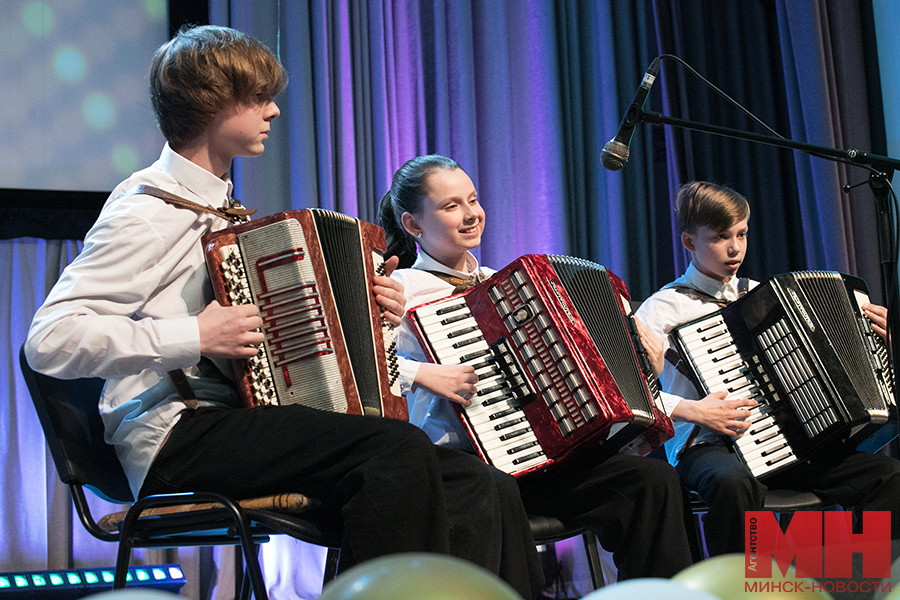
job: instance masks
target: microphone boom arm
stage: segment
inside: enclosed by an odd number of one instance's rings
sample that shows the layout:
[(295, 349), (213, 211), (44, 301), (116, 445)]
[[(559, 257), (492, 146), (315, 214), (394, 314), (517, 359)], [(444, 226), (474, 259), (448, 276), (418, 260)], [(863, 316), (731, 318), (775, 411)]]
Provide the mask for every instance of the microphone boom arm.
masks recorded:
[[(666, 116), (656, 112), (645, 111), (641, 109), (633, 118), (638, 122), (667, 125), (801, 151), (816, 157), (870, 169), (869, 183), (877, 201), (879, 249), (882, 266), (882, 288), (886, 306), (890, 307), (887, 319), (892, 361), (900, 355), (900, 314), (897, 265), (893, 246), (897, 241), (892, 239), (893, 225), (893, 211), (890, 204), (890, 188), (888, 184), (895, 169), (900, 169), (900, 160), (852, 149), (844, 150), (794, 141), (789, 139), (728, 128)], [(893, 391), (895, 406), (900, 407), (900, 377), (895, 377), (895, 387)]]
[(887, 173), (900, 168), (900, 160), (852, 149), (844, 150), (794, 141), (789, 139), (728, 128), (666, 116), (658, 112), (640, 111), (637, 121), (653, 124), (670, 125), (685, 129), (699, 131), (792, 149), (799, 150), (815, 156), (860, 166), (868, 166)]

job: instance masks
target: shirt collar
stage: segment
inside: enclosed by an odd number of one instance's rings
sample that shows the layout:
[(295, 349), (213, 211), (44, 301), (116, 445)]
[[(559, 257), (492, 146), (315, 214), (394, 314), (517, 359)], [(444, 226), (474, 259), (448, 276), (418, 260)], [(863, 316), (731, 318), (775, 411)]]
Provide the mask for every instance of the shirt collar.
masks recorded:
[(466, 265), (470, 268), (468, 272), (464, 272), (453, 269), (444, 265), (433, 258), (424, 251), (420, 250), (414, 263), (411, 268), (428, 271), (435, 271), (456, 277), (460, 279), (476, 282), (482, 281), (484, 277), (480, 269), (477, 258), (470, 252), (466, 252)]
[(733, 276), (726, 282), (719, 281), (699, 271), (691, 261), (684, 275), (674, 282), (675, 285), (685, 285), (720, 299), (731, 301), (739, 299), (738, 285), (739, 277)]
[[(212, 173), (189, 160), (176, 152), (166, 143), (162, 151), (159, 161), (160, 166), (163, 170), (172, 174), (175, 179), (205, 203), (215, 208), (230, 206), (229, 205), (233, 190), (233, 184), (229, 177), (219, 178)], [(220, 204), (215, 203), (218, 198), (222, 199)]]

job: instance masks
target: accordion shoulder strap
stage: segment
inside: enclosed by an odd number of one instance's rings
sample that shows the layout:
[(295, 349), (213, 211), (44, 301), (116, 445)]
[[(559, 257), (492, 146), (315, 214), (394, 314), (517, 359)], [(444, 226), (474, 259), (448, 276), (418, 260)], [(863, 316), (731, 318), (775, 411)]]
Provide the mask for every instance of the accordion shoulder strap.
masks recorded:
[(167, 373), (182, 401), (188, 408), (193, 409), (197, 408), (198, 404), (195, 395), (186, 375), (182, 369), (175, 369)]
[[(157, 187), (146, 185), (137, 185), (125, 191), (120, 197), (136, 195), (149, 195), (160, 199), (169, 204), (177, 207), (211, 214), (235, 223), (245, 221), (256, 211), (252, 209), (243, 209), (239, 201), (235, 200), (232, 207), (215, 209), (186, 199)], [(167, 373), (181, 399), (187, 407), (193, 409), (199, 406), (189, 380), (182, 369), (175, 369)]]
[(254, 214), (257, 210), (243, 208), (239, 200), (232, 198), (233, 206), (222, 208), (214, 208), (191, 201), (157, 187), (146, 185), (138, 185), (125, 191), (120, 197), (136, 195), (148, 195), (158, 198), (171, 205), (181, 208), (212, 214), (234, 223), (238, 223), (248, 220), (250, 215)]
[[(225, 208), (214, 208), (191, 201), (157, 187), (146, 185), (138, 185), (125, 191), (120, 197), (136, 195), (149, 195), (160, 199), (169, 204), (177, 207), (211, 214), (227, 220), (232, 223), (238, 223), (248, 220), (250, 215), (255, 213), (255, 209), (244, 209), (238, 200), (233, 199), (233, 206)], [(180, 397), (187, 407), (193, 409), (198, 406), (194, 392), (183, 370), (175, 369), (167, 373)]]
[[(670, 289), (692, 298), (714, 303), (721, 306), (725, 306), (731, 302), (730, 300), (719, 298), (690, 286), (684, 285), (669, 285), (663, 289)], [(739, 298), (744, 296), (749, 290), (749, 278), (739, 278), (737, 288)]]
[(454, 286), (453, 294), (458, 294), (476, 285), (475, 282), (466, 279), (462, 279), (448, 274), (437, 271), (427, 270), (427, 272), (441, 279)]

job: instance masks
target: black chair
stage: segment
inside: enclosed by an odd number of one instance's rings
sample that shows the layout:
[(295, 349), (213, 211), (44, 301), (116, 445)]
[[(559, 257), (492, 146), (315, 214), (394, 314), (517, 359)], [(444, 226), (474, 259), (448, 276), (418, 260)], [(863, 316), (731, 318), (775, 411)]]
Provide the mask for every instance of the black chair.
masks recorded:
[[(794, 512), (808, 510), (820, 510), (824, 507), (824, 503), (820, 497), (813, 493), (784, 489), (769, 489), (766, 494), (763, 509), (779, 515), (783, 527)], [(708, 557), (703, 532), (702, 515), (709, 511), (709, 507), (696, 491), (691, 491), (689, 495), (692, 517), (689, 529), (693, 529), (697, 541), (698, 547), (692, 549), (695, 562)]]
[[(267, 541), (271, 535), (284, 534), (331, 549), (326, 570), (326, 581), (336, 573), (335, 549), (340, 546), (342, 532), (326, 530), (305, 518), (301, 511), (314, 510), (318, 503), (299, 494), (275, 496), (251, 502), (237, 502), (220, 494), (208, 493), (169, 494), (150, 496), (134, 502), (127, 480), (112, 446), (105, 443), (98, 402), (104, 381), (99, 379), (62, 380), (36, 373), (28, 365), (24, 351), (20, 349), (20, 365), (60, 478), (69, 488), (79, 519), (90, 534), (99, 539), (119, 544), (113, 589), (124, 588), (132, 549), (227, 545), (240, 546), (247, 571), (241, 579), (240, 598), (249, 598), (251, 590), (257, 600), (268, 600), (257, 556), (258, 545)], [(84, 487), (109, 502), (132, 505), (127, 511), (95, 521), (86, 499)], [(271, 506), (288, 505), (280, 510), (252, 506)]]
[(553, 544), (560, 541), (581, 535), (587, 557), (590, 576), (594, 590), (604, 587), (605, 581), (603, 576), (602, 565), (597, 539), (594, 533), (586, 528), (564, 523), (557, 518), (530, 514), (529, 520), (536, 545)]

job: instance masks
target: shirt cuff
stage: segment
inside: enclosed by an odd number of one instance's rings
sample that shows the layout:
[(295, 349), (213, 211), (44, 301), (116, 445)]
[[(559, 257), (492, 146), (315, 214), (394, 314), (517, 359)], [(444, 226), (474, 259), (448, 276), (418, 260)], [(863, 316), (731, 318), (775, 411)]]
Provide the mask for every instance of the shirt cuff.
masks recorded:
[(184, 317), (182, 318), (158, 320), (160, 345), (161, 367), (164, 372), (176, 369), (194, 365), (200, 361), (200, 341), (199, 326), (196, 317)]
[(663, 408), (666, 415), (671, 416), (672, 412), (675, 408), (683, 399), (682, 397), (666, 392), (660, 392), (660, 399), (663, 405)]
[(407, 396), (412, 393), (412, 389), (418, 369), (421, 363), (399, 356), (397, 356), (398, 361), (399, 373), (398, 380), (402, 395)]

